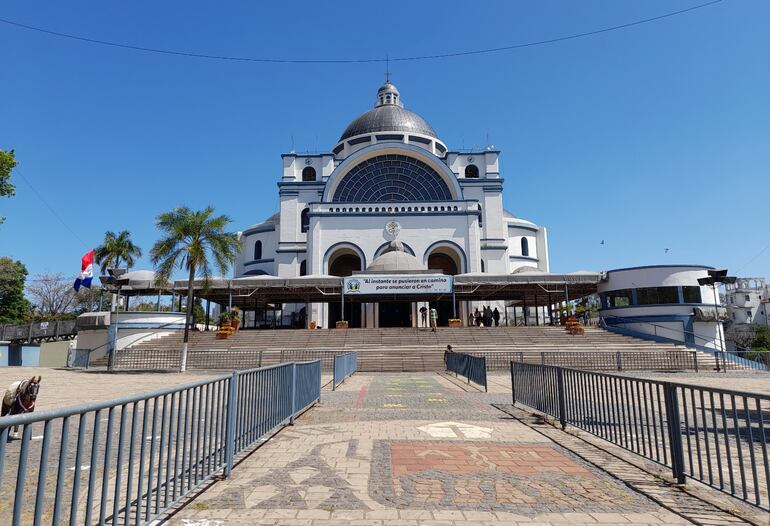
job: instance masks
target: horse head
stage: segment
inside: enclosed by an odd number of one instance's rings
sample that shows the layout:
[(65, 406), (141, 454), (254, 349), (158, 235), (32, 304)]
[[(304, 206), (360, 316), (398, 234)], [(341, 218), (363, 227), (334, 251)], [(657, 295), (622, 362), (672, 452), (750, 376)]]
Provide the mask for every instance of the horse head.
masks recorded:
[(39, 391), (39, 387), (42, 376), (33, 376), (29, 381), (28, 379), (27, 385), (24, 391), (25, 396), (31, 400), (36, 400)]

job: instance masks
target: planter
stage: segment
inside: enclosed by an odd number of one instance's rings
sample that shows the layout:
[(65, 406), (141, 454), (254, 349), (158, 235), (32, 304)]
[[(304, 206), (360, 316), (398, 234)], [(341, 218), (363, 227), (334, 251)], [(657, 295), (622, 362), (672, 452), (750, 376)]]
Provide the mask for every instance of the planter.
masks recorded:
[(309, 329), (311, 330), (315, 330), (317, 326), (317, 325), (316, 321), (310, 321), (309, 325)]
[(347, 321), (341, 320), (343, 321), (337, 321), (336, 324), (336, 328), (339, 329), (348, 329), (349, 323), (348, 325), (348, 321)]
[(230, 324), (234, 331), (237, 331), (239, 328), (241, 323), (240, 319), (236, 319), (238, 318), (231, 320)]
[(215, 338), (219, 340), (228, 339), (231, 333), (230, 331), (225, 331), (221, 330), (216, 332), (216, 336)]
[(220, 324), (220, 330), (227, 329), (232, 329), (232, 325), (231, 321), (227, 320), (228, 321), (222, 321)]
[(463, 323), (461, 319), (449, 319), (448, 322), (448, 326), (451, 328), (461, 328), (463, 327)]

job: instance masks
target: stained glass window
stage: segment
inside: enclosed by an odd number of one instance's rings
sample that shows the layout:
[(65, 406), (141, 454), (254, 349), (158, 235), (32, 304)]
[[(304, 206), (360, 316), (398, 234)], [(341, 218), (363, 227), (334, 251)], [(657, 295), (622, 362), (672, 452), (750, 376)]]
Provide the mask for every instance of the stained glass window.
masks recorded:
[(402, 155), (393, 154), (376, 156), (357, 165), (346, 174), (335, 191), (333, 198), (333, 202), (398, 202), (421, 201), (445, 201), (453, 199), (446, 183), (434, 169), (422, 161)]

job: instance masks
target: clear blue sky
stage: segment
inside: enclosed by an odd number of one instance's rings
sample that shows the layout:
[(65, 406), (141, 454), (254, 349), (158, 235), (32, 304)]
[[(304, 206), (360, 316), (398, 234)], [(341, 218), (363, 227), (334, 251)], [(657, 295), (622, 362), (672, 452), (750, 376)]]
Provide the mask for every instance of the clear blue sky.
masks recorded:
[[(426, 117), (451, 149), (486, 146), (486, 135), (502, 151), (501, 172), (505, 180), (505, 206), (515, 214), (548, 226), (552, 271), (603, 270), (640, 264), (689, 263), (725, 266), (744, 275), (770, 275), (770, 249), (756, 257), (770, 241), (770, 1), (728, 0), (687, 14), (596, 36), (500, 53), (431, 61), (391, 63), (393, 77), (407, 107)], [(153, 54), (88, 44), (0, 24), (0, 147), (17, 150), (17, 197), (0, 200), (0, 214), (8, 217), (0, 229), (0, 254), (23, 260), (32, 274), (48, 271), (77, 275), (80, 255), (100, 242), (105, 230), (129, 230), (146, 255), (156, 238), (154, 216), (175, 206), (213, 207), (232, 216), (234, 231), (260, 221), (278, 209), (276, 184), (281, 174), (281, 153), (289, 151), (293, 135), (297, 151), (331, 149), (348, 122), (372, 106), (376, 89), (383, 80), (383, 64), (303, 65), (228, 62)], [(689, 7), (702, 1), (547, 1), (455, 2), (306, 2), (48, 2), (11, 0), (0, 5), (0, 17), (56, 31), (130, 44), (210, 54), (301, 59), (401, 57), (509, 45), (594, 30)], [(22, 173), (77, 237), (52, 214), (22, 178)]]

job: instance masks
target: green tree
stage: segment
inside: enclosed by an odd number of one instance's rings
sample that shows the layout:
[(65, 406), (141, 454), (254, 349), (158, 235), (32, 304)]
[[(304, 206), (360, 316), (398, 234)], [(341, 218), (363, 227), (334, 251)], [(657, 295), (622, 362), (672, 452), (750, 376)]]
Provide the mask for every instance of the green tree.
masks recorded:
[(0, 324), (19, 324), (28, 321), (30, 313), (30, 303), (24, 296), (25, 282), (28, 273), (26, 267), (20, 262), (7, 257), (0, 257)]
[(186, 321), (183, 342), (181, 366), (182, 372), (186, 369), (189, 329), (192, 321), (194, 290), (194, 282), (196, 275), (202, 276), (207, 282), (211, 275), (212, 265), (222, 274), (225, 274), (236, 257), (239, 245), (235, 234), (226, 232), (226, 227), (231, 223), (231, 219), (225, 215), (214, 216), (214, 210), (211, 206), (199, 211), (193, 211), (186, 207), (180, 207), (168, 212), (160, 214), (156, 219), (156, 226), (164, 235), (151, 249), (151, 259), (161, 282), (168, 281), (176, 268), (184, 268), (188, 275), (188, 288), (186, 312)]
[(122, 261), (130, 268), (135, 264), (135, 258), (141, 257), (142, 253), (141, 249), (132, 242), (129, 232), (125, 230), (117, 234), (111, 231), (106, 231), (103, 243), (95, 249), (95, 257), (96, 261), (100, 266), (102, 274), (106, 272), (107, 268), (119, 268)]
[[(15, 185), (10, 182), (10, 176), (12, 171), (17, 164), (15, 156), (14, 150), (4, 150), (0, 149), (0, 197), (10, 197), (15, 195)], [(5, 218), (0, 215), (0, 225), (4, 222)]]

